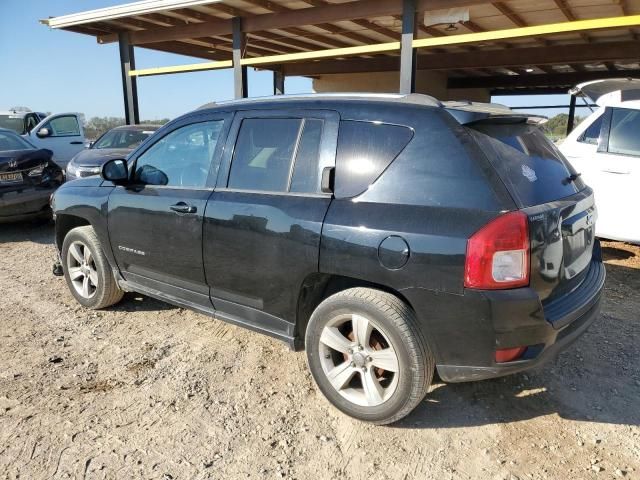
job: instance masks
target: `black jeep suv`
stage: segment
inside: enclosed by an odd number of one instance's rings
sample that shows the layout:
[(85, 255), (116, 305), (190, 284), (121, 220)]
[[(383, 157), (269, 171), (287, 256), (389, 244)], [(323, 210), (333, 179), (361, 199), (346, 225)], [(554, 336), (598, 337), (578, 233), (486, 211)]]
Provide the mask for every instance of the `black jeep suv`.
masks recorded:
[(582, 334), (597, 317), (605, 274), (594, 229), (596, 213), (593, 194), (537, 125), (539, 120), (496, 105), (439, 102), (423, 95), (315, 95), (241, 101), (204, 107), (168, 123), (124, 159), (114, 159), (104, 165), (101, 178), (85, 178), (64, 185), (55, 193), (56, 239), (66, 280), (77, 301), (88, 308), (105, 308), (121, 300), (124, 291), (137, 291), (281, 339), (296, 349), (306, 348), (309, 368), (321, 391), (338, 409), (356, 418), (380, 424), (393, 422), (406, 415), (425, 397), (436, 369), (443, 381), (454, 382), (483, 379), (520, 371), (547, 360)]

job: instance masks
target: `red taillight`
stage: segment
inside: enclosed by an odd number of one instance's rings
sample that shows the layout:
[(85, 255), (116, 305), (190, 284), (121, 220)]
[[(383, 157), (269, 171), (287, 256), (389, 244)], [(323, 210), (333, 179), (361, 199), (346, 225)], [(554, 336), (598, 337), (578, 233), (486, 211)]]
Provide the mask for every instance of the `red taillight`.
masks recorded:
[(475, 233), (468, 241), (465, 268), (464, 287), (478, 289), (504, 289), (525, 286), (529, 284), (529, 245), (528, 218), (523, 212), (510, 212), (497, 218)]
[(495, 351), (495, 359), (496, 363), (504, 363), (513, 361), (519, 359), (524, 353), (527, 347), (515, 347), (517, 348), (500, 349)]

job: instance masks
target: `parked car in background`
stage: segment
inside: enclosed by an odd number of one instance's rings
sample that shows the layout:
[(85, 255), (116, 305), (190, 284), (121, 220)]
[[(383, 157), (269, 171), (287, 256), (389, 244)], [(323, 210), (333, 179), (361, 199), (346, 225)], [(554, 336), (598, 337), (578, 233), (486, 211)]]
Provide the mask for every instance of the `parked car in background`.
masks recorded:
[(0, 111), (0, 128), (12, 130), (18, 134), (23, 135), (27, 134), (47, 116), (45, 113), (28, 111), (23, 109), (11, 109), (8, 111)]
[(113, 158), (123, 158), (147, 138), (160, 128), (160, 125), (128, 125), (114, 128), (106, 132), (94, 142), (91, 143), (89, 148), (81, 151), (73, 157), (67, 166), (66, 170), (67, 180), (91, 176), (100, 174), (101, 166), (109, 160)]
[(640, 243), (640, 222), (634, 214), (629, 215), (630, 210), (640, 202), (638, 187), (640, 183), (640, 79), (620, 78), (593, 81), (577, 85), (572, 93), (583, 95), (597, 104), (598, 108), (571, 133), (559, 148), (584, 179), (594, 190), (598, 206), (598, 220), (596, 234), (601, 237), (636, 243)]
[(320, 390), (338, 409), (356, 418), (379, 424), (394, 422), (408, 414), (425, 397), (436, 371), (447, 382), (480, 380), (525, 370), (552, 358), (583, 333), (598, 316), (605, 275), (598, 241), (594, 237), (594, 195), (541, 130), (537, 119), (499, 106), (458, 102), (444, 104), (424, 95), (347, 95), (298, 96), (231, 102), (192, 112), (169, 123), (124, 159), (112, 159), (102, 166), (101, 178), (85, 178), (64, 184), (51, 199), (56, 218), (56, 242), (62, 262), (53, 271), (63, 273), (72, 295), (85, 307), (99, 309), (118, 303), (126, 290), (139, 292), (281, 339), (293, 348), (306, 349), (309, 368)]
[(12, 130), (0, 129), (0, 223), (30, 219), (50, 216), (49, 201), (50, 195), (63, 183), (63, 173), (59, 166), (52, 161), (52, 151), (45, 149), (38, 149)]
[(45, 148), (53, 152), (53, 161), (64, 170), (69, 161), (80, 151), (85, 148), (84, 144), (85, 140), (81, 115), (76, 113), (65, 113), (51, 115), (43, 119), (24, 136), (29, 142), (39, 148)]

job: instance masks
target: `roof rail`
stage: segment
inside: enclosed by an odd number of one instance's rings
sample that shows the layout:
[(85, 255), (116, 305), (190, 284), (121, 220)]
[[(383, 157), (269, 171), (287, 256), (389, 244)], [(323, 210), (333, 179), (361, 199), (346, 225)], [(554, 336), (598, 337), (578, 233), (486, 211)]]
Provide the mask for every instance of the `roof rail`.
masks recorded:
[(381, 101), (388, 100), (419, 105), (439, 107), (442, 106), (441, 102), (431, 96), (422, 94), (413, 94), (371, 93), (349, 92), (341, 93), (313, 93), (297, 94), (277, 95), (230, 100), (219, 102), (211, 102), (200, 106), (197, 110), (212, 108), (217, 106), (255, 103), (267, 101), (306, 100), (352, 99), (350, 100), (367, 99), (377, 101)]

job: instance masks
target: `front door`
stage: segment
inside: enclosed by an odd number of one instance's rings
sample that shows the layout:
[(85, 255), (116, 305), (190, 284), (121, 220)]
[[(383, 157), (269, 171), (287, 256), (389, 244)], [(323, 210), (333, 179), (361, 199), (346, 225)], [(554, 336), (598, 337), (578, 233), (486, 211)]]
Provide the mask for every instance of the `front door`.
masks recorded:
[(204, 221), (204, 252), (205, 272), (211, 288), (212, 301), (219, 316), (282, 337), (291, 337), (300, 290), (304, 280), (317, 271), (322, 224), (332, 196), (321, 192), (322, 169), (334, 166), (339, 118), (337, 113), (324, 111), (284, 111), (279, 112), (244, 112), (236, 114), (225, 151), (217, 187), (208, 203)]
[(79, 152), (84, 149), (84, 142), (85, 140), (81, 121), (78, 114), (66, 114), (50, 115), (33, 128), (27, 135), (28, 140), (39, 148), (50, 149), (53, 153), (52, 160), (64, 170), (69, 161)]
[(129, 160), (132, 179), (131, 184), (125, 187), (116, 187), (109, 197), (108, 227), (112, 247), (119, 269), (126, 280), (150, 289), (161, 291), (179, 301), (195, 306), (210, 307), (209, 290), (204, 273), (202, 251), (202, 223), (207, 201), (211, 194), (217, 173), (228, 118), (225, 114), (214, 116), (208, 114), (186, 120), (176, 124), (141, 153), (136, 153)]

